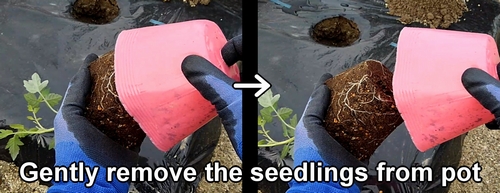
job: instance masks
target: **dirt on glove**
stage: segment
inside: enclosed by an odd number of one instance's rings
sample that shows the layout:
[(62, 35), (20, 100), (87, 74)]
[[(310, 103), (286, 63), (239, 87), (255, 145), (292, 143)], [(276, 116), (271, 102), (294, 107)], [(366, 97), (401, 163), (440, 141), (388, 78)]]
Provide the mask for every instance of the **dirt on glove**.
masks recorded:
[(415, 22), (423, 24), (432, 28), (448, 28), (451, 24), (459, 21), (462, 16), (464, 12), (468, 10), (464, 0), (385, 0), (386, 6), (389, 10), (388, 14), (399, 16), (401, 23), (405, 24), (409, 24)]
[(372, 60), (367, 60), (326, 81), (326, 84), (331, 91), (331, 102), (328, 108), (325, 120), (325, 127), (329, 134), (351, 153), (362, 162), (371, 156), (377, 148), (397, 126), (401, 124), (403, 120), (396, 107), (392, 91), (392, 72), (387, 69), (383, 64), (378, 61)]
[(119, 99), (118, 96), (115, 85), (114, 60), (114, 51), (106, 53), (90, 64), (89, 68), (91, 76), (92, 86), (90, 95), (87, 98), (87, 103), (85, 116), (90, 122), (111, 139), (122, 145), (122, 146), (132, 150), (139, 148), (143, 141), (146, 135), (142, 130), (139, 125), (128, 113), (124, 108)]

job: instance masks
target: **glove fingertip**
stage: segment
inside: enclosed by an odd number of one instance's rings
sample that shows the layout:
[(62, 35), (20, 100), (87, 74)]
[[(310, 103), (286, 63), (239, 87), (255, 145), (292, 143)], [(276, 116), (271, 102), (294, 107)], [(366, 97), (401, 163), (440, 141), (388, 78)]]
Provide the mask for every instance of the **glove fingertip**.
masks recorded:
[(225, 44), (221, 50), (221, 54), (225, 63), (230, 67), (230, 66), (234, 65), (237, 61), (241, 60), (242, 54), (242, 35), (238, 35), (230, 40)]
[(481, 82), (480, 79), (484, 79), (485, 77), (489, 77), (493, 78), (491, 76), (482, 70), (477, 68), (467, 68), (463, 73), (461, 77), (461, 81), (463, 85), (467, 90), (472, 87), (476, 85)]
[(95, 55), (97, 54), (92, 53), (88, 55), (87, 55), (85, 59), (84, 60), (84, 67), (88, 67), (91, 63), (99, 58), (99, 56)]
[(500, 127), (497, 120), (494, 120), (490, 122), (485, 124), (486, 127), (491, 130), (500, 130)]

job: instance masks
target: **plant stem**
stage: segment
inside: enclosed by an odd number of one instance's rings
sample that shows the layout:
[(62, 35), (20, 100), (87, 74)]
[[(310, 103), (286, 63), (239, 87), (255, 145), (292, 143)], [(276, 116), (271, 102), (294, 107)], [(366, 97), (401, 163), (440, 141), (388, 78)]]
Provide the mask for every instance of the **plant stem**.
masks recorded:
[(259, 145), (257, 146), (260, 147), (272, 147), (280, 145), (285, 145), (293, 141), (294, 139), (294, 137), (290, 138), (284, 141), (276, 142), (267, 144)]
[(37, 118), (36, 113), (32, 112), (32, 114), (36, 124), (42, 129), (46, 130), (39, 122)]
[(53, 112), (57, 114), (57, 111), (55, 110), (54, 109), (47, 101), (45, 97), (43, 96), (41, 92), (38, 92), (38, 93), (42, 98), (43, 100), (46, 104)]
[(31, 134), (40, 134), (52, 132), (54, 131), (54, 128), (49, 128), (51, 129), (40, 129), (36, 131), (24, 131), (14, 132), (7, 135), (7, 136), (12, 135), (21, 134), (25, 133), (33, 135)]
[(274, 143), (275, 142), (277, 142), (271, 138), (267, 133), (264, 127), (264, 125), (261, 125), (262, 130), (261, 128), (262, 132), (263, 131), (264, 138), (265, 137), (270, 140), (270, 141)]
[(274, 112), (278, 115), (277, 117), (282, 121), (283, 124), (284, 122), (285, 126), (286, 126), (291, 129), (295, 130), (295, 128), (290, 125), (284, 120), (283, 120), (277, 111), (273, 106), (270, 106)]

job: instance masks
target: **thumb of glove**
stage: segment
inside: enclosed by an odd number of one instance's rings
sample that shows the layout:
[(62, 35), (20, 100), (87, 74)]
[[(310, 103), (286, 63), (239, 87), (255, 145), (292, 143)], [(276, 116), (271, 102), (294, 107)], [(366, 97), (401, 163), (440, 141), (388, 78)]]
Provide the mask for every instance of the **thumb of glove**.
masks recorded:
[[(500, 81), (499, 81), (484, 71), (476, 68), (468, 68), (462, 75), (462, 83), (465, 88), (472, 96), (478, 100), (483, 107), (487, 109), (494, 114), (496, 121), (497, 125), (500, 125), (499, 120), (500, 122)], [(492, 123), (489, 123), (489, 124), (491, 128)]]
[(202, 96), (213, 104), (217, 110), (218, 114), (221, 119), (225, 129), (228, 134), (234, 148), (241, 159), (242, 157), (242, 101), (242, 94), (241, 90), (235, 90), (232, 86), (235, 81), (226, 75), (209, 61), (202, 57), (194, 55), (192, 55), (185, 58), (181, 65), (182, 71), (189, 82), (200, 92)]

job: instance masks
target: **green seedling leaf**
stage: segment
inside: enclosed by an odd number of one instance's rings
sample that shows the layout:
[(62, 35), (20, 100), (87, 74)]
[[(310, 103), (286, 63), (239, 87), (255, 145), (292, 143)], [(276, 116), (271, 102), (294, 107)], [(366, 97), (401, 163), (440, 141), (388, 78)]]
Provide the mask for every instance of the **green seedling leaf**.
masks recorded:
[(35, 115), (39, 110), (41, 108), (37, 107), (33, 107), (32, 111)]
[(272, 106), (276, 104), (280, 97), (280, 95), (278, 94), (273, 96), (272, 92), (273, 91), (269, 90), (262, 95), (258, 98), (258, 101), (261, 106), (265, 108), (268, 107)]
[(289, 147), (290, 146), (286, 145), (282, 148), (284, 149), (281, 151), (281, 158), (283, 159), (288, 155), (289, 151)]
[(295, 128), (297, 126), (298, 122), (297, 118), (297, 114), (295, 114), (290, 120), (290, 125)]
[(260, 112), (262, 119), (267, 123), (271, 123), (273, 121), (273, 117), (272, 115), (273, 109), (270, 107), (266, 107), (262, 109), (261, 108)]
[[(258, 132), (258, 134), (264, 134), (264, 131), (263, 131), (259, 129)], [(1, 138), (0, 137), (0, 139), (1, 139)]]
[(27, 119), (31, 121), (35, 121), (35, 118), (31, 116), (27, 116)]
[(260, 140), (258, 141), (258, 145), (263, 145), (267, 144), (267, 140), (265, 139)]
[(263, 119), (261, 115), (258, 115), (258, 125), (260, 126), (264, 126), (266, 124), (266, 120)]
[(41, 91), (48, 85), (49, 81), (47, 80), (46, 80), (42, 82), (39, 75), (36, 73), (34, 73), (31, 78), (31, 80), (23, 80), (24, 86), (28, 92), (33, 93), (33, 94)]
[(46, 98), (50, 93), (50, 88), (48, 87), (46, 87), (40, 91), (40, 94), (44, 97)]
[(2, 139), (12, 134), (14, 132), (11, 130), (0, 129), (0, 139)]
[(258, 99), (258, 101), (259, 105), (260, 105), (265, 108), (271, 106), (272, 103), (270, 102), (272, 98), (272, 92), (269, 88), (269, 90), (263, 93)]
[(289, 146), (289, 154), (292, 158), (294, 155), (294, 150), (293, 152), (294, 148), (293, 150), (294, 146), (294, 145), (292, 142)]
[(281, 108), (277, 110), (279, 118), (280, 116), (281, 118), (281, 119), (285, 120), (289, 118), (293, 111), (292, 109), (284, 107)]
[(55, 146), (55, 140), (56, 139), (52, 138), (49, 143), (48, 149), (50, 150), (54, 148)]
[(285, 128), (287, 129), (287, 133), (291, 139), (292, 136), (293, 138), (294, 136), (295, 130), (291, 128), (287, 128), (289, 127)]
[(12, 158), (12, 160), (15, 160), (19, 154), (20, 146), (24, 145), (22, 141), (16, 136), (18, 135), (14, 135), (13, 137), (9, 139), (7, 143), (5, 148), (8, 149), (10, 154)]
[(39, 107), (40, 103), (41, 101), (42, 103), (42, 100), (36, 97), (36, 95), (32, 93), (27, 93), (23, 95), (25, 96), (24, 97), (27, 103), (33, 107)]
[(45, 98), (46, 102), (52, 107), (56, 106), (62, 98), (62, 96), (57, 94), (51, 93), (49, 93)]
[(25, 131), (24, 125), (20, 124), (12, 124), (8, 126), (12, 127), (11, 128), (22, 131)]

